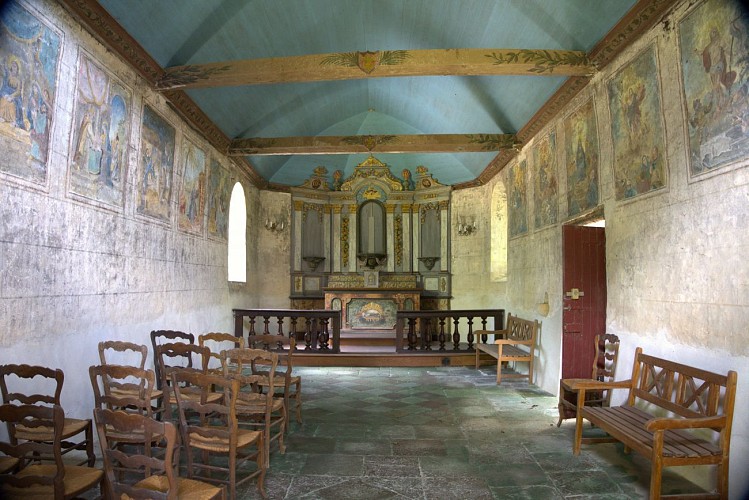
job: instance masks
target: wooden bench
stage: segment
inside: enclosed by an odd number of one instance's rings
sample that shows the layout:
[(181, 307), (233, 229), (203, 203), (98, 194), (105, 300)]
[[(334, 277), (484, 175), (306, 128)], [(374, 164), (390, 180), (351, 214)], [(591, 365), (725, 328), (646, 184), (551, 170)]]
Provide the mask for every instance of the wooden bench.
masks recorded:
[[(502, 374), (501, 367), (503, 362), (529, 362), (528, 374), (505, 374), (504, 377), (527, 377), (531, 384), (533, 380), (534, 352), (539, 322), (537, 320), (531, 321), (508, 314), (507, 327), (503, 330), (478, 330), (474, 332), (477, 336), (477, 342), (475, 346), (475, 365), (478, 370), (480, 363), (480, 356), (482, 352), (488, 354), (497, 359), (497, 384), (501, 384)], [(494, 335), (496, 340), (492, 343), (487, 343), (488, 335)]]
[[(578, 391), (575, 440), (573, 450), (575, 455), (579, 454), (582, 443), (619, 441), (625, 445), (625, 453), (633, 449), (651, 461), (650, 499), (661, 498), (661, 476), (664, 467), (690, 465), (717, 465), (717, 492), (705, 495), (701, 498), (728, 498), (728, 471), (731, 429), (738, 373), (731, 371), (723, 375), (643, 354), (641, 348), (636, 348), (631, 380), (607, 383), (590, 380), (571, 381), (571, 386)], [(605, 388), (629, 388), (629, 395), (625, 405), (608, 407), (584, 406), (586, 390), (599, 390)], [(582, 433), (584, 419), (606, 432), (608, 437), (583, 438)]]

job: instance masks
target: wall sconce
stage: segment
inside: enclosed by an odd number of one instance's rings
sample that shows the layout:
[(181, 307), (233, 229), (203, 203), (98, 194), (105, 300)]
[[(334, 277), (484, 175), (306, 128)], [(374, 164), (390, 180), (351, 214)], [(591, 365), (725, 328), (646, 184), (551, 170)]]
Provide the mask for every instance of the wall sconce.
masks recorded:
[(458, 224), (458, 235), (465, 236), (470, 235), (477, 232), (478, 227), (476, 221), (472, 220), (467, 223), (463, 217)]
[(286, 226), (286, 222), (285, 217), (279, 216), (274, 220), (269, 219), (271, 218), (266, 219), (265, 226), (266, 229), (273, 232), (282, 232)]

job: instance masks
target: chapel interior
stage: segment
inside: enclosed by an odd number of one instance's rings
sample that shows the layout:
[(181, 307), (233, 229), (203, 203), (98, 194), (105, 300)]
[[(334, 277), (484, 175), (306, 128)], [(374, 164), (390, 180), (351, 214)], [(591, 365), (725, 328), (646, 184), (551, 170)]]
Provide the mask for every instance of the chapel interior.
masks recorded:
[[(386, 1), (381, 2), (218, 0), (200, 2), (107, 0), (9, 0), (0, 8), (0, 362), (59, 367), (65, 374), (62, 402), (66, 415), (90, 419), (94, 401), (87, 367), (99, 363), (98, 343), (116, 339), (151, 346), (151, 331), (287, 333), (297, 340), (297, 366), (318, 392), (339, 366), (354, 373), (387, 373), (396, 378), (413, 367), (432, 382), (429, 369), (474, 370), (494, 387), (495, 359), (474, 349), (478, 330), (501, 330), (509, 315), (538, 323), (530, 364), (505, 365), (506, 373), (528, 377), (498, 384), (557, 401), (561, 378), (589, 377), (594, 335), (614, 334), (618, 341), (617, 380), (627, 378), (639, 346), (645, 353), (717, 373), (739, 373), (730, 452), (730, 499), (749, 492), (749, 384), (749, 103), (749, 10), (740, 0)], [(694, 467), (678, 473), (710, 489), (712, 475)], [(317, 311), (311, 326), (300, 311)], [(258, 310), (282, 311), (268, 321)]]

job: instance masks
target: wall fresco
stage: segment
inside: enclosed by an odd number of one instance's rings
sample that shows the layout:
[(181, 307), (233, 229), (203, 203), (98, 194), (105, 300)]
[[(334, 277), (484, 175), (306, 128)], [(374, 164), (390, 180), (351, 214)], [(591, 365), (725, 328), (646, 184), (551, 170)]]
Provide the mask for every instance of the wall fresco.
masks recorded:
[(749, 10), (742, 10), (741, 3), (722, 0), (710, 0), (701, 4), (679, 22), (678, 28), (684, 97), (687, 119), (690, 177), (703, 175), (749, 156)]
[(88, 56), (81, 54), (78, 63), (77, 86), (69, 157), (70, 159), (68, 188), (70, 192), (98, 201), (121, 207), (124, 201), (123, 190), (126, 179), (127, 150), (130, 132), (131, 92), (119, 83), (108, 73), (92, 61)]
[(655, 46), (651, 46), (620, 70), (607, 84), (614, 155), (615, 197), (618, 201), (666, 187), (667, 175), (665, 148), (665, 133), (662, 116), (661, 99), (658, 80), (658, 67)]
[(538, 229), (558, 223), (558, 196), (556, 134), (552, 132), (545, 136), (533, 147), (534, 179), (534, 201), (535, 209), (534, 216), (535, 228)]
[(511, 237), (518, 236), (527, 233), (528, 229), (527, 186), (526, 176), (527, 166), (527, 161), (523, 160), (512, 165), (509, 170), (510, 199), (509, 204), (509, 232)]
[(145, 105), (143, 111), (140, 152), (137, 177), (135, 184), (137, 188), (137, 213), (164, 221), (170, 221), (170, 204), (172, 189), (176, 130), (168, 122), (154, 111), (149, 105)]
[(228, 214), (229, 203), (232, 186), (231, 179), (226, 169), (216, 160), (212, 159), (210, 163), (206, 209), (207, 219), (207, 228), (209, 236), (227, 240)]
[(61, 47), (61, 36), (50, 28), (45, 22), (15, 2), (8, 2), (0, 11), (0, 148), (4, 151), (0, 163), (0, 171), (37, 184), (46, 184), (51, 126), (55, 105), (57, 70)]
[(593, 100), (589, 99), (574, 112), (564, 119), (563, 125), (564, 129), (567, 184), (568, 215), (572, 216), (583, 212), (597, 206), (599, 202), (599, 144), (595, 110)]
[(179, 229), (196, 234), (202, 234), (203, 228), (206, 185), (206, 153), (190, 141), (185, 139), (182, 149), (182, 180), (178, 197), (178, 225)]

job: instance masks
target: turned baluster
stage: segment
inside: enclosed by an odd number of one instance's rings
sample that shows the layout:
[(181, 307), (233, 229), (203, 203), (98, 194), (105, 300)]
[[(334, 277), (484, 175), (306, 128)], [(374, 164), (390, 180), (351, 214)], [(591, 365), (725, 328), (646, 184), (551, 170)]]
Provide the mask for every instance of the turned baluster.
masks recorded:
[(296, 342), (297, 339), (297, 323), (298, 319), (295, 315), (290, 318), (290, 325), (289, 338), (293, 337)]
[(277, 316), (277, 320), (278, 326), (277, 335), (282, 336), (284, 336), (284, 331), (283, 327), (284, 317), (282, 316)]
[(310, 318), (305, 318), (305, 333), (304, 337), (305, 341), (305, 350), (312, 350), (312, 322)]
[[(469, 347), (472, 343), (474, 334), (473, 333), (472, 324), (473, 326), (473, 317), (469, 316), (467, 319), (468, 323), (468, 332), (467, 337), (469, 340)], [(460, 339), (460, 335), (457, 331), (453, 336), (454, 349), (457, 350), (459, 349)]]
[(270, 316), (263, 316), (264, 324), (264, 329), (263, 334), (265, 335), (269, 335), (270, 333), (269, 326), (270, 320)]
[(460, 338), (459, 327), (460, 317), (452, 317), (454, 325), (452, 337), (453, 341), (454, 346), (456, 337), (458, 338), (458, 343)]
[(318, 339), (319, 343), (319, 350), (328, 350), (329, 348), (328, 342), (329, 342), (329, 318), (320, 318), (321, 327), (320, 332)]
[[(439, 350), (444, 352), (445, 348), (446, 337), (445, 328), (445, 317), (439, 318), (439, 324), (440, 324), (438, 337), (439, 345)], [(432, 349), (427, 349), (430, 350)]]
[(408, 328), (407, 339), (408, 345), (407, 350), (411, 351), (416, 349), (416, 330), (415, 326), (416, 322), (416, 318), (408, 318)]

